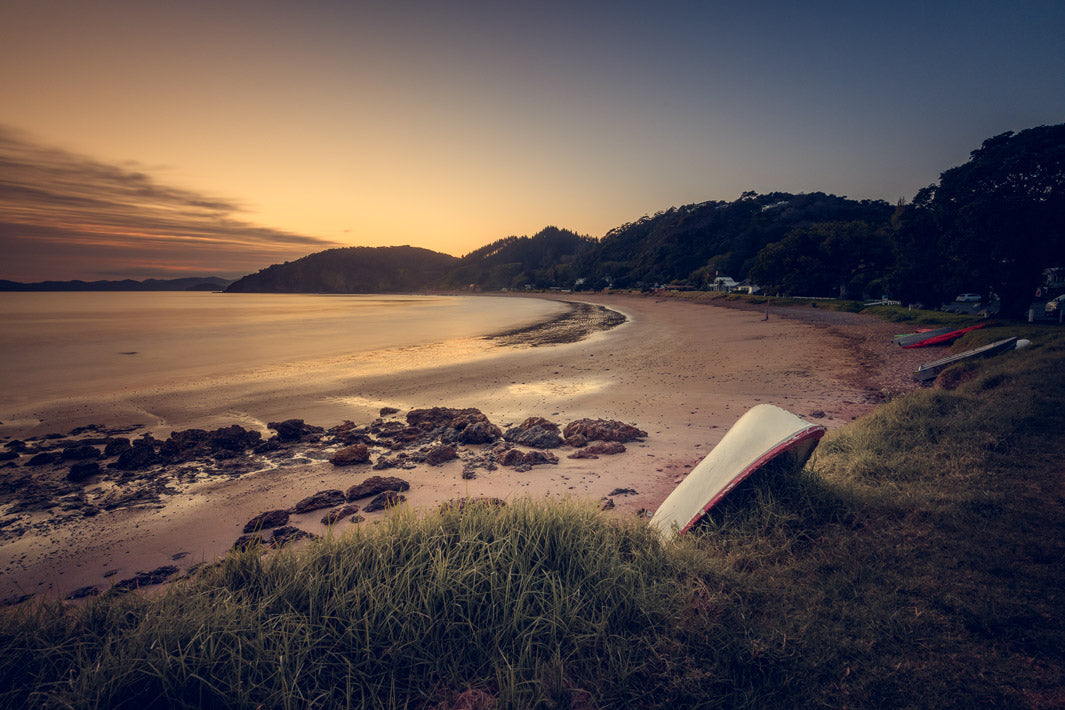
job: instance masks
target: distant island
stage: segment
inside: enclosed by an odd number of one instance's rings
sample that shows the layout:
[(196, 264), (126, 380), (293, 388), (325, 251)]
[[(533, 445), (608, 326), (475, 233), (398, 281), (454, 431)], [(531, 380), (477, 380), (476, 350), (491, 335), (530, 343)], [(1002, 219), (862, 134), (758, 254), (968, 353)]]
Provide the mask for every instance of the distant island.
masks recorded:
[(232, 284), (234, 280), (213, 277), (187, 277), (172, 279), (148, 279), (140, 281), (130, 279), (120, 280), (102, 280), (87, 282), (82, 280), (60, 281), (46, 281), (30, 283), (23, 283), (0, 279), (0, 291), (222, 291)]

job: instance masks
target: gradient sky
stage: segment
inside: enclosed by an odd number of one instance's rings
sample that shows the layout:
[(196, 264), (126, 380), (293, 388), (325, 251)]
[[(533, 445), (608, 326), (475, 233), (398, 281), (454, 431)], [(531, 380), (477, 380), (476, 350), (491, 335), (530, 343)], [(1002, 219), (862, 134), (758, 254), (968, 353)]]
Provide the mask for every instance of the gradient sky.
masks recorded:
[(827, 192), (854, 198), (908, 199), (998, 132), (1065, 122), (1065, 5), (1064, 1), (865, 2), (442, 2), (119, 0), (2, 0), (0, 15), (0, 278), (19, 280), (243, 274), (331, 246), (413, 244), (459, 256), (502, 236), (533, 233), (550, 224), (598, 237), (617, 225), (674, 205), (737, 197), (744, 191)]

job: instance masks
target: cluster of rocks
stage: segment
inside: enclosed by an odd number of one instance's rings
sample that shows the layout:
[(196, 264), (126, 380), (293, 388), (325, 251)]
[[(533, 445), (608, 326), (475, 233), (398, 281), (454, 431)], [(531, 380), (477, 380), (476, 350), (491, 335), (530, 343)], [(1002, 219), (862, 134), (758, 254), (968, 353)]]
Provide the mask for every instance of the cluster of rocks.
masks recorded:
[[(148, 434), (133, 437), (141, 425), (114, 429), (92, 424), (67, 433), (4, 441), (0, 450), (0, 542), (33, 531), (39, 532), (115, 509), (145, 506), (162, 507), (163, 499), (198, 481), (238, 477), (257, 470), (329, 461), (336, 467), (365, 467), (375, 471), (412, 469), (423, 463), (435, 467), (460, 459), (463, 478), (475, 478), (478, 470), (493, 471), (502, 465), (524, 472), (541, 465), (558, 465), (559, 456), (551, 451), (567, 446), (575, 449), (568, 458), (581, 459), (624, 453), (624, 443), (647, 437), (645, 431), (618, 421), (582, 418), (563, 427), (540, 416), (503, 428), (493, 423), (479, 409), (437, 407), (411, 410), (401, 417), (395, 408), (382, 408), (379, 418), (364, 426), (347, 421), (328, 429), (293, 419), (268, 423), (271, 437), (235, 424), (212, 430), (194, 429), (173, 432), (164, 440)], [(276, 547), (314, 535), (291, 525), (289, 516), (327, 509), (321, 523), (331, 526), (345, 520), (361, 523), (364, 514), (401, 504), (411, 484), (397, 477), (374, 475), (344, 491), (333, 489), (316, 492), (287, 509), (267, 511), (248, 522), (234, 547)], [(170, 579), (169, 566), (118, 583), (121, 588), (134, 588)], [(87, 588), (78, 591), (83, 597), (98, 593)], [(29, 514), (48, 511), (47, 516)]]
[[(291, 516), (331, 508), (321, 520), (324, 525), (334, 525), (347, 517), (356, 523), (365, 519), (358, 515), (360, 506), (350, 501), (373, 498), (362, 507), (362, 512), (374, 512), (392, 507), (406, 500), (402, 493), (411, 487), (408, 481), (395, 477), (372, 476), (348, 488), (346, 492), (339, 489), (329, 489), (317, 492), (302, 499), (289, 508), (266, 511), (250, 519), (243, 528), (243, 534), (233, 545), (234, 549), (246, 549), (254, 545), (270, 548), (316, 535), (287, 525)], [(263, 534), (266, 530), (273, 530), (268, 537)], [(298, 530), (299, 534), (293, 534), (288, 530)]]
[[(297, 448), (320, 445), (327, 432), (321, 427), (311, 426), (296, 418), (267, 424), (276, 433), (265, 440), (260, 432), (233, 425), (212, 430), (194, 429), (173, 432), (165, 441), (147, 434), (131, 439), (128, 435), (141, 427), (109, 428), (97, 425), (76, 428), (67, 434), (49, 434), (28, 439), (12, 439), (0, 445), (0, 505), (6, 505), (6, 516), (0, 519), (0, 540), (16, 537), (33, 528), (43, 528), (119, 508), (161, 504), (162, 496), (175, 494), (181, 484), (212, 477), (236, 477), (263, 467), (264, 459), (290, 457)], [(20, 515), (37, 511), (52, 511), (51, 518), (30, 526)]]
[[(564, 428), (542, 417), (531, 417), (519, 424), (503, 430), (478, 410), (436, 407), (428, 409), (414, 409), (407, 413), (405, 421), (380, 419), (365, 428), (348, 422), (329, 431), (348, 444), (331, 456), (331, 462), (338, 466), (369, 464), (376, 470), (395, 468), (413, 468), (420, 463), (439, 465), (458, 458), (464, 460), (464, 477), (473, 478), (478, 467), (493, 471), (500, 464), (524, 471), (541, 464), (558, 464), (558, 457), (543, 450), (569, 446), (580, 449), (569, 458), (592, 458), (625, 452), (623, 443), (646, 437), (646, 432), (622, 422), (599, 419), (581, 419), (570, 423)], [(460, 445), (482, 445), (490, 448), (473, 452), (460, 450)], [(382, 450), (374, 462), (373, 449)], [(524, 447), (533, 451), (520, 450), (516, 447)], [(594, 440), (602, 443), (589, 446)]]
[[(558, 465), (559, 457), (547, 450), (567, 446), (579, 447), (569, 458), (586, 459), (622, 453), (626, 450), (622, 443), (646, 437), (646, 432), (622, 422), (599, 419), (580, 419), (563, 427), (542, 417), (532, 417), (505, 430), (493, 423), (478, 409), (433, 408), (410, 410), (403, 420), (383, 418), (399, 411), (391, 408), (381, 410), (382, 417), (363, 427), (347, 421), (325, 433), (341, 446), (328, 459), (336, 467), (370, 466), (375, 470), (398, 468), (410, 469), (421, 463), (437, 466), (459, 458), (463, 459), (463, 478), (473, 478), (478, 467), (493, 471), (500, 465), (527, 471), (538, 465)], [(401, 478), (372, 476), (344, 492), (338, 489), (319, 491), (287, 509), (267, 511), (249, 520), (234, 547), (242, 550), (252, 545), (275, 547), (279, 544), (273, 536), (265, 536), (264, 531), (287, 525), (289, 516), (326, 508), (333, 508), (321, 521), (329, 526), (349, 517), (356, 522), (363, 520), (354, 501), (374, 496), (361, 510), (366, 513), (385, 509), (406, 500), (401, 492), (409, 489), (409, 483)], [(478, 446), (476, 450), (463, 447)]]

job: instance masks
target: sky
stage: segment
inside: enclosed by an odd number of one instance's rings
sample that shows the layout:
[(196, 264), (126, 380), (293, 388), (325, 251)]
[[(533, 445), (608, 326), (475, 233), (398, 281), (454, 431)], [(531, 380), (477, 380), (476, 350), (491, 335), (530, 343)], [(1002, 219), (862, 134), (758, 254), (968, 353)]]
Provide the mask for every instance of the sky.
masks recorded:
[(532, 235), (549, 224), (599, 238), (612, 228), (674, 205), (738, 198), (743, 191), (825, 192), (860, 199), (908, 200), (994, 134), (1065, 122), (1065, 4), (1062, 0), (841, 2), (626, 2), (493, 2), (162, 0), (0, 0), (0, 278), (18, 281), (240, 275), (334, 246), (415, 245), (459, 256), (507, 235)]

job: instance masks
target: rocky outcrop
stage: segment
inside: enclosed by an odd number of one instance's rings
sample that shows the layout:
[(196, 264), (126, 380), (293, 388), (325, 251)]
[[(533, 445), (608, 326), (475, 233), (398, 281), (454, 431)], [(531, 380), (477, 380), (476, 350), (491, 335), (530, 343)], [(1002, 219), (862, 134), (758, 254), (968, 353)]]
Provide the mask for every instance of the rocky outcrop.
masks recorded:
[(336, 466), (348, 466), (368, 463), (370, 460), (370, 454), (369, 449), (364, 443), (357, 443), (343, 448), (334, 453), (330, 460), (331, 463)]
[(129, 591), (137, 589), (141, 587), (159, 584), (164, 582), (179, 571), (175, 565), (165, 565), (150, 571), (144, 572), (139, 572), (132, 577), (119, 581), (112, 587), (112, 591)]
[(271, 510), (257, 515), (247, 522), (243, 528), (245, 534), (286, 525), (288, 522), (290, 514), (288, 510)]
[(157, 441), (148, 434), (141, 438), (133, 441), (131, 447), (122, 451), (112, 466), (121, 470), (142, 470), (161, 462), (156, 450)]
[(434, 432), (444, 443), (457, 442), (467, 444), (484, 444), (491, 443), (502, 437), (502, 432), (499, 427), (491, 423), (484, 414), (475, 408), (457, 409), (442, 407), (435, 407), (427, 409), (413, 409), (406, 416), (407, 424), (426, 432)]
[(557, 448), (563, 444), (563, 439), (558, 425), (540, 417), (530, 417), (520, 424), (507, 430), (504, 436), (505, 440), (517, 444), (540, 449)]
[(387, 509), (398, 505), (406, 500), (404, 496), (396, 491), (390, 490), (381, 493), (375, 497), (363, 507), (364, 512), (374, 512)]
[(90, 478), (101, 473), (101, 469), (98, 462), (94, 461), (77, 462), (72, 465), (66, 477), (69, 482), (76, 483), (81, 483)]
[(585, 446), (590, 441), (604, 441), (627, 442), (647, 437), (647, 433), (635, 427), (616, 420), (609, 420), (584, 418), (570, 423), (564, 428), (563, 433), (567, 443), (578, 448)]
[(327, 525), (332, 525), (347, 517), (351, 516), (360, 511), (359, 505), (349, 504), (332, 510), (321, 519), (322, 524)]
[(293, 443), (305, 441), (318, 441), (325, 430), (321, 427), (308, 425), (301, 419), (290, 419), (279, 422), (268, 422), (267, 427), (276, 432), (276, 437), (279, 442), (286, 443)]
[(352, 501), (376, 495), (388, 491), (393, 491), (397, 492), (409, 490), (410, 484), (406, 481), (397, 477), (371, 476), (361, 483), (354, 485), (347, 490), (346, 497), (348, 501)]
[(312, 511), (335, 506), (346, 501), (345, 493), (338, 489), (328, 489), (316, 493), (301, 500), (291, 507), (290, 512), (294, 514), (300, 514)]
[(454, 446), (446, 444), (440, 444), (429, 448), (424, 452), (425, 462), (435, 466), (439, 466), (447, 462), (458, 458), (458, 454)]
[(92, 445), (83, 444), (81, 445), (75, 445), (64, 448), (61, 455), (62, 461), (80, 461), (94, 459), (99, 459), (102, 455), (100, 450)]
[(535, 465), (542, 464), (558, 464), (559, 460), (557, 456), (548, 452), (542, 451), (522, 451), (518, 449), (509, 449), (503, 456), (501, 462), (503, 465), (521, 470), (527, 470)]
[(601, 455), (614, 455), (626, 452), (626, 449), (624, 445), (616, 441), (605, 442), (591, 445), (581, 449), (569, 455), (568, 458), (573, 459), (597, 459)]
[(209, 456), (227, 458), (254, 448), (261, 443), (262, 438), (259, 432), (245, 429), (237, 424), (210, 431), (199, 429), (191, 429), (172, 432), (169, 438), (159, 445), (159, 457), (169, 462), (182, 462)]

